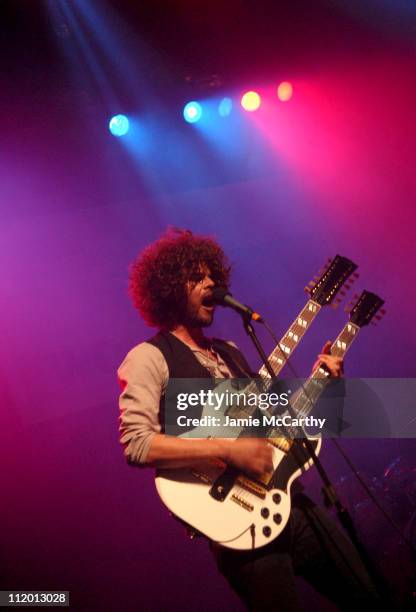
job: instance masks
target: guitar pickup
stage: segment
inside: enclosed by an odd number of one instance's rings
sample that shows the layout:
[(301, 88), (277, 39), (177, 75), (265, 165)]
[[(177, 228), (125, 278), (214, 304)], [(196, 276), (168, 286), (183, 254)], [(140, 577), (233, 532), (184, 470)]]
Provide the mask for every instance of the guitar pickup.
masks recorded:
[(230, 499), (248, 511), (252, 512), (254, 510), (254, 506), (248, 502), (242, 497), (235, 494), (232, 494)]
[(192, 469), (191, 472), (193, 476), (194, 476), (201, 481), (206, 484), (210, 484), (212, 483), (212, 479), (205, 474), (194, 469)]
[(268, 438), (268, 442), (280, 450), (281, 450), (287, 454), (290, 450), (293, 443), (293, 440), (281, 437), (276, 437), (272, 438)]
[(262, 486), (247, 478), (243, 476), (238, 476), (236, 484), (244, 489), (262, 499), (266, 499), (266, 490)]

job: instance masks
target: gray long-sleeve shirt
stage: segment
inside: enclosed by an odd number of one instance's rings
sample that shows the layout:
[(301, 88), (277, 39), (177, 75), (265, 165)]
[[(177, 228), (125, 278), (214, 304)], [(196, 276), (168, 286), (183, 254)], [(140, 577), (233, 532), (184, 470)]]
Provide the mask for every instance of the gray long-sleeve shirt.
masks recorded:
[[(159, 417), (160, 398), (165, 392), (169, 377), (168, 365), (161, 351), (153, 345), (147, 342), (142, 342), (136, 346), (128, 353), (117, 372), (122, 391), (119, 399), (120, 415), (120, 441), (124, 448), (124, 453), (129, 463), (136, 465), (144, 465), (154, 435), (161, 432), (161, 425)], [(214, 378), (232, 377), (232, 373), (219, 354), (215, 353), (217, 359), (209, 357), (202, 351), (187, 344), (201, 364), (208, 369)]]

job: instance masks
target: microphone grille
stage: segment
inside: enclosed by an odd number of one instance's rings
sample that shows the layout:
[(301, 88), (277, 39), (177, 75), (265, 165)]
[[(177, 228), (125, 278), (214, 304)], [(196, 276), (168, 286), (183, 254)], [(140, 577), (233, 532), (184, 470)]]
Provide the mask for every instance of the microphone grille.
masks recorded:
[(227, 287), (221, 286), (219, 286), (214, 288), (212, 293), (213, 301), (218, 304), (222, 304), (226, 295), (229, 295), (229, 291), (228, 291)]

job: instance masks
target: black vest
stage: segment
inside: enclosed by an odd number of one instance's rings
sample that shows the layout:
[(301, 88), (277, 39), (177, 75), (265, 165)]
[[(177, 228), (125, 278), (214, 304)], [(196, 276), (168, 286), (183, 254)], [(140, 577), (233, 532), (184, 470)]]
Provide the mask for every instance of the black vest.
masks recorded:
[[(214, 388), (214, 382), (210, 372), (202, 365), (188, 346), (169, 332), (160, 332), (153, 337), (146, 341), (159, 349), (162, 353), (167, 363), (170, 379), (200, 379), (196, 387), (192, 390), (192, 384), (184, 382), (183, 392), (198, 392), (201, 388), (206, 390)], [(258, 375), (251, 370), (245, 358), (237, 348), (220, 339), (213, 339), (213, 348), (222, 358), (235, 378), (247, 379)], [(160, 419), (162, 431), (166, 429), (165, 424), (169, 423), (169, 433), (181, 434), (192, 428), (182, 428), (172, 431), (172, 424), (178, 414), (172, 408), (178, 389), (176, 385), (175, 390), (175, 396), (169, 396), (169, 386), (167, 391), (168, 396), (163, 395), (160, 399)], [(186, 416), (193, 418), (200, 418), (202, 411), (202, 406), (197, 406), (186, 409)], [(166, 405), (171, 412), (166, 414)]]
[[(167, 363), (170, 378), (211, 378), (211, 375), (207, 369), (202, 366), (189, 347), (169, 332), (160, 332), (145, 342), (155, 345), (161, 351)], [(213, 348), (222, 358), (232, 373), (237, 378), (249, 378), (258, 375), (253, 373), (245, 358), (239, 350), (233, 346), (222, 340), (213, 338)]]

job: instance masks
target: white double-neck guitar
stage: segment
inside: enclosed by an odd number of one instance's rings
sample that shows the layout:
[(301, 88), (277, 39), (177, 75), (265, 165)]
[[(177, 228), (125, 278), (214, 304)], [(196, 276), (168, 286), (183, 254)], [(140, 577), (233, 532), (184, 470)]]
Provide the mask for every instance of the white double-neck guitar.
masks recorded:
[[(290, 514), (291, 504), (290, 491), (293, 481), (312, 465), (312, 460), (303, 444), (284, 436), (281, 431), (271, 428), (267, 435), (273, 448), (274, 471), (258, 479), (252, 479), (232, 468), (218, 462), (188, 468), (158, 471), (156, 479), (157, 489), (162, 500), (177, 517), (212, 540), (226, 547), (242, 550), (264, 546), (278, 536), (285, 526)], [(370, 292), (364, 292), (350, 313), (350, 319), (330, 348), (333, 355), (344, 356), (361, 328), (369, 323), (384, 302)], [(318, 368), (291, 401), (291, 413), (302, 416), (307, 416), (328, 382), (325, 369)], [(321, 438), (308, 437), (316, 453), (320, 452)]]

